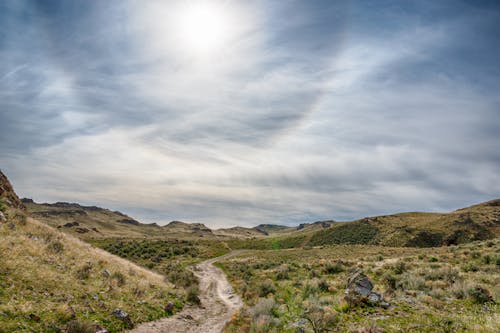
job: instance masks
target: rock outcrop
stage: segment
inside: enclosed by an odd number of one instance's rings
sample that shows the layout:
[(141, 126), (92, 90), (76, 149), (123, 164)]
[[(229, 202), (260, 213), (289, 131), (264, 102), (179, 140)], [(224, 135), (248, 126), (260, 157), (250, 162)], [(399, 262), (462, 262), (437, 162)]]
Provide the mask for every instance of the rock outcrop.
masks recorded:
[(390, 304), (384, 301), (380, 293), (373, 292), (374, 285), (370, 280), (365, 274), (358, 270), (351, 275), (348, 279), (347, 287), (345, 293), (345, 299), (351, 306), (355, 305), (366, 304), (380, 306), (384, 308), (389, 308)]
[(25, 208), (23, 204), (13, 189), (12, 185), (0, 169), (0, 197), (3, 203), (7, 206), (18, 209), (25, 210)]

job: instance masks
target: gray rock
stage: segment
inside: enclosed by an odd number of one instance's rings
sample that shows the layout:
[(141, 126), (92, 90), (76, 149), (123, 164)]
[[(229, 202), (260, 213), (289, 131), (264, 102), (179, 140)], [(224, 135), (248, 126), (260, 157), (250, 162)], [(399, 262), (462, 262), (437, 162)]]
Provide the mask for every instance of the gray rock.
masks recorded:
[(360, 270), (349, 277), (348, 282), (347, 288), (354, 293), (361, 296), (367, 297), (371, 292), (373, 288), (373, 284), (372, 283), (365, 274), (363, 274)]
[(0, 212), (0, 222), (6, 222), (7, 220), (3, 212), (1, 210)]
[(391, 305), (390, 303), (383, 301), (381, 301), (379, 305), (381, 305), (379, 306), (385, 309), (388, 309)]
[(130, 328), (134, 327), (133, 326), (133, 323), (128, 313), (120, 309), (115, 309), (112, 313), (115, 317), (121, 320)]
[(110, 271), (108, 269), (104, 269), (103, 271), (103, 275), (107, 277), (110, 277), (111, 275)]
[(383, 298), (381, 294), (372, 291), (374, 286), (367, 276), (360, 271), (357, 271), (349, 277), (347, 287), (345, 293), (345, 299), (350, 305), (367, 304), (388, 308), (391, 305), (388, 303), (383, 301)]
[(382, 301), (382, 297), (379, 293), (373, 292), (371, 292), (368, 296), (368, 302), (373, 304), (377, 304), (381, 302)]
[(171, 301), (170, 301), (166, 304), (165, 308), (165, 312), (172, 313), (172, 312), (174, 308), (174, 303)]
[(115, 309), (112, 313), (115, 317), (123, 320), (124, 319), (130, 316), (129, 315), (127, 312), (126, 312), (120, 309)]

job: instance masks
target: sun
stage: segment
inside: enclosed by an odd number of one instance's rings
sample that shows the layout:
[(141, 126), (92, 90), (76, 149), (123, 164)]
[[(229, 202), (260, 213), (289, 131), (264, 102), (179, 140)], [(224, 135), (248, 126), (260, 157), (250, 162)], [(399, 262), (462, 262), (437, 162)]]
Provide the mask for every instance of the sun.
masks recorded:
[(187, 3), (179, 9), (177, 27), (180, 39), (184, 45), (192, 51), (199, 53), (207, 53), (215, 51), (224, 45), (228, 40), (230, 36), (230, 24), (231, 18), (227, 9), (220, 2), (212, 1), (196, 1)]

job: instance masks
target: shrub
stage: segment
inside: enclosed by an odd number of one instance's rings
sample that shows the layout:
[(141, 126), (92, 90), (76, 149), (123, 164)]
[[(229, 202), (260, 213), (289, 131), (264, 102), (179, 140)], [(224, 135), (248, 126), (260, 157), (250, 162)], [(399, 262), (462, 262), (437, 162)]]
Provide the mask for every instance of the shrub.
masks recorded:
[(51, 242), (47, 247), (49, 251), (56, 253), (60, 253), (64, 251), (64, 247), (63, 243), (58, 240)]
[(396, 281), (396, 287), (405, 290), (417, 290), (424, 291), (428, 289), (423, 278), (417, 275), (407, 272), (402, 275), (401, 281)]
[(194, 273), (186, 269), (179, 264), (169, 264), (164, 270), (167, 280), (169, 281), (178, 287), (186, 288), (192, 285), (198, 284), (198, 278), (194, 274)]
[(76, 274), (79, 279), (84, 280), (89, 278), (90, 277), (90, 273), (93, 267), (92, 263), (91, 262), (87, 262), (76, 271)]
[(277, 272), (276, 277), (277, 280), (287, 280), (290, 278), (289, 275), (289, 267), (286, 265), (284, 265), (280, 267)]
[(111, 277), (117, 281), (117, 285), (120, 286), (120, 287), (125, 285), (126, 281), (126, 277), (123, 273), (119, 272), (114, 272)]
[(317, 300), (313, 300), (307, 304), (303, 313), (303, 317), (308, 320), (312, 327), (314, 332), (316, 333), (331, 332), (339, 320), (338, 316), (333, 312), (327, 308), (322, 307)]
[(264, 297), (268, 295), (269, 294), (274, 294), (276, 291), (275, 285), (273, 284), (272, 280), (268, 280), (270, 279), (264, 281), (258, 286), (259, 294), (260, 297)]
[(341, 263), (337, 263), (333, 264), (331, 263), (329, 263), (325, 266), (324, 271), (327, 274), (336, 274), (340, 273), (344, 271), (343, 267)]
[(258, 302), (250, 309), (250, 313), (253, 319), (255, 319), (261, 316), (276, 316), (277, 314), (277, 306), (275, 300), (272, 298), (260, 298)]
[(392, 267), (392, 269), (394, 273), (399, 275), (404, 273), (407, 269), (406, 265), (403, 261), (399, 261), (396, 265)]
[(194, 286), (190, 286), (186, 291), (186, 301), (190, 303), (199, 305), (201, 302), (200, 298), (199, 297), (199, 291), (198, 287), (193, 285)]
[(68, 323), (66, 330), (67, 333), (94, 333), (95, 329), (91, 323), (85, 321), (81, 321), (77, 319), (78, 320), (73, 320)]
[(324, 279), (321, 279), (318, 283), (318, 288), (323, 292), (324, 292), (328, 291), (330, 286), (328, 282)]
[(462, 270), (465, 272), (477, 272), (479, 270), (477, 266), (476, 265), (472, 263), (469, 263), (462, 266)]
[(385, 273), (382, 278), (383, 281), (388, 288), (395, 291), (398, 286), (399, 278), (394, 275), (389, 273)]
[(470, 289), (469, 288), (468, 293), (469, 297), (473, 300), (474, 303), (478, 304), (482, 304), (490, 302), (494, 302), (494, 301), (489, 290), (483, 288), (478, 286), (475, 287)]
[(306, 299), (312, 296), (317, 295), (320, 289), (319, 290), (318, 284), (317, 284), (313, 282), (309, 282), (308, 284), (307, 282), (303, 289), (303, 299)]
[(444, 268), (428, 271), (425, 276), (425, 279), (433, 281), (440, 280), (446, 281), (450, 283), (455, 283), (459, 278), (459, 272), (455, 269), (450, 267), (446, 267)]

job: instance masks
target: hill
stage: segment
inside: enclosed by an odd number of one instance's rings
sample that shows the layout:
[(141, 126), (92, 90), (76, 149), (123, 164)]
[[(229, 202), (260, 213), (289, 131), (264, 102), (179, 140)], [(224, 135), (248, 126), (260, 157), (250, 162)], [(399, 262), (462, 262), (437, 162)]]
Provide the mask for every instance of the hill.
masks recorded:
[[(165, 305), (171, 301), (175, 305), (173, 311), (180, 309), (183, 304), (183, 289), (175, 288), (162, 277), (127, 261), (96, 248), (27, 216), (23, 206), (5, 175), (0, 170), (0, 254), (0, 332), (96, 332), (117, 332), (136, 323), (147, 321), (167, 315)], [(73, 206), (65, 208), (73, 210), (78, 209)]]
[(350, 222), (321, 221), (307, 224), (303, 224), (293, 230), (287, 228), (285, 232), (269, 234), (269, 237), (258, 239), (235, 240), (228, 242), (233, 248), (271, 249), (320, 246), (342, 244), (358, 244), (409, 247), (431, 247), (462, 244), (474, 241), (493, 239), (500, 235), (500, 199), (494, 200), (464, 208), (448, 213), (429, 213), (415, 212), (369, 217)]
[(53, 204), (47, 203), (37, 203), (30, 199), (23, 198), (22, 202), (33, 217), (55, 228), (83, 239), (110, 238), (142, 238), (147, 237), (162, 238), (166, 237), (177, 238), (191, 238), (208, 237), (213, 236), (212, 230), (202, 224), (196, 223), (188, 223), (177, 221), (173, 221), (165, 226), (160, 226), (155, 223), (149, 224), (142, 223), (127, 215), (120, 212), (94, 206), (85, 206), (75, 203), (58, 202)]
[(32, 215), (41, 221), (61, 230), (84, 239), (115, 238), (150, 238), (226, 240), (231, 242), (235, 248), (274, 248), (330, 245), (335, 244), (365, 244), (391, 246), (427, 247), (458, 244), (495, 238), (500, 234), (500, 199), (494, 200), (447, 213), (435, 213), (415, 212), (369, 217), (350, 222), (320, 221), (301, 224), (295, 227), (271, 224), (261, 224), (253, 228), (237, 227), (213, 230), (200, 223), (192, 223), (173, 221), (163, 227), (154, 224), (144, 224), (120, 212), (92, 206), (84, 206), (74, 203), (37, 204), (30, 199), (23, 199), (22, 203)]
[(497, 237), (500, 233), (500, 199), (498, 199), (447, 213), (405, 213), (365, 218), (354, 222), (336, 224), (332, 228), (319, 232), (313, 233), (308, 245), (349, 244), (369, 244), (391, 246), (430, 247), (446, 245), (455, 245), (474, 241), (491, 239)]

